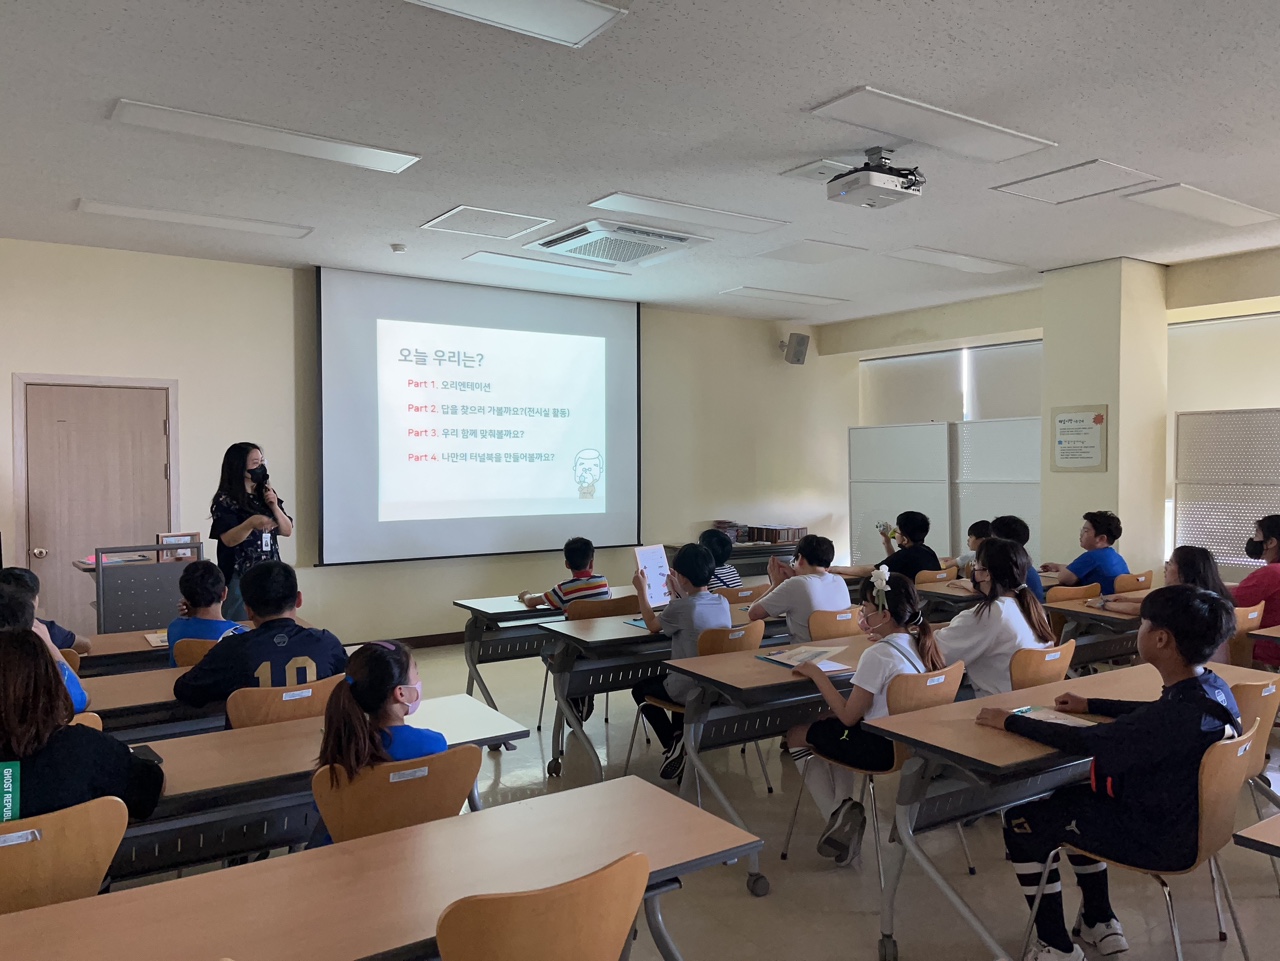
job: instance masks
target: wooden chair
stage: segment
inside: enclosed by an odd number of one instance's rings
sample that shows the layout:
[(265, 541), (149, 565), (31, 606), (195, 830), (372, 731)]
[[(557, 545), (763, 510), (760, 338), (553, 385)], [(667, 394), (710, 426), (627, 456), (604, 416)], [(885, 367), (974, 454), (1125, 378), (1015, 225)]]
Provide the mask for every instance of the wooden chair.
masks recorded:
[(1235, 609), (1237, 632), (1228, 642), (1228, 659), (1231, 664), (1248, 668), (1253, 666), (1254, 641), (1249, 636), (1250, 631), (1257, 630), (1261, 622), (1265, 607), (1265, 601), (1252, 607), (1239, 607)]
[[(763, 641), (764, 621), (753, 621), (746, 625), (724, 629), (714, 629), (703, 631), (698, 637), (698, 657), (758, 649)], [(651, 695), (645, 698), (645, 703), (663, 709), (675, 715), (685, 713), (685, 705)], [(637, 708), (623, 774), (628, 773), (637, 731), (642, 718), (641, 711)], [(773, 788), (758, 740), (754, 744), (766, 783), (768, 793), (773, 794)], [(745, 743), (742, 747), (745, 754)]]
[(852, 607), (841, 611), (815, 611), (809, 618), (808, 625), (811, 641), (818, 642), (861, 635), (864, 633), (858, 623), (856, 613), (858, 607)]
[(915, 576), (915, 585), (924, 585), (949, 582), (957, 579), (958, 571), (956, 567), (951, 567), (940, 571), (921, 571)]
[(1120, 594), (1152, 588), (1153, 570), (1141, 573), (1117, 575), (1114, 582), (1113, 593)]
[(68, 648), (59, 652), (74, 674), (79, 675), (81, 663), (81, 655), (73, 649)]
[(232, 728), (244, 728), (323, 715), (330, 694), (335, 686), (345, 681), (345, 674), (338, 674), (318, 681), (284, 687), (242, 688), (233, 692), (226, 702), (227, 717)]
[(1032, 906), (1023, 942), (1023, 956), (1029, 944), (1035, 917), (1046, 886), (1049, 872), (1064, 852), (1076, 852), (1123, 869), (1150, 876), (1160, 885), (1165, 901), (1176, 958), (1184, 958), (1171, 892), (1163, 875), (1189, 874), (1207, 861), (1209, 865), (1220, 941), (1227, 940), (1218, 893), (1219, 880), (1228, 905), (1244, 957), (1249, 958), (1229, 887), (1218, 863), (1218, 853), (1231, 842), (1240, 789), (1256, 761), (1251, 752), (1263, 750), (1255, 741), (1260, 725), (1256, 717), (1251, 724), (1246, 720), (1243, 736), (1217, 742), (1205, 752), (1199, 769), (1199, 830), (1196, 860), (1192, 866), (1181, 870), (1158, 871), (1130, 866), (1071, 845), (1064, 845), (1052, 852), (1046, 862)]
[(0, 824), (0, 914), (8, 913), (95, 896), (99, 891), (128, 825), (128, 811), (123, 801), (114, 797), (102, 797), (51, 813)]
[(176, 641), (173, 650), (174, 661), (178, 667), (192, 667), (199, 663), (213, 648), (218, 642), (214, 640), (205, 640), (194, 638), (186, 638)]
[[(954, 701), (964, 674), (964, 661), (958, 661), (942, 670), (919, 674), (899, 674), (890, 681), (886, 696), (890, 715), (904, 714)], [(900, 742), (894, 741), (894, 765), (885, 771), (871, 771), (854, 767), (824, 756), (816, 751), (806, 758), (801, 773), (801, 785), (797, 790), (797, 798), (780, 858), (786, 861), (795, 824), (808, 766), (815, 757), (821, 760), (863, 776), (864, 784), (870, 795), (870, 808), (880, 886), (883, 891), (884, 880), (879, 821), (875, 790), (875, 778), (899, 772), (911, 755), (910, 748)], [(957, 824), (971, 875), (975, 873), (961, 824)]]
[[(1234, 684), (1231, 689), (1239, 710), (1242, 723), (1247, 726), (1253, 718), (1257, 719), (1261, 734), (1258, 745), (1251, 751), (1251, 761), (1246, 774), (1246, 780), (1259, 821), (1264, 817), (1258, 790), (1267, 762), (1267, 743), (1268, 735), (1276, 721), (1277, 712), (1280, 707), (1280, 695), (1277, 680), (1273, 681)], [(1280, 861), (1271, 857), (1273, 872), (1280, 888)]]
[[(1046, 592), (1046, 604), (1072, 600), (1086, 600), (1101, 595), (1101, 586), (1097, 584), (1080, 586), (1056, 586), (1048, 588)], [(1066, 615), (1053, 611), (1045, 611), (1049, 616), (1050, 627), (1055, 636), (1061, 638), (1067, 622)]]
[(1018, 690), (1063, 680), (1070, 667), (1076, 644), (1075, 640), (1071, 639), (1056, 647), (1038, 648), (1024, 648), (1015, 652), (1010, 661), (1011, 690)]
[(74, 715), (71, 723), (88, 727), (98, 731), (103, 731), (103, 723), (101, 717), (97, 713), (89, 712), (83, 712)]
[(326, 827), (335, 842), (352, 840), (458, 815), (476, 781), (482, 762), (482, 750), (468, 743), (428, 757), (377, 764), (358, 773), (354, 779), (348, 780), (343, 769), (337, 768), (338, 786), (332, 785), (331, 766), (320, 767), (312, 777), (312, 791)]
[(509, 894), (487, 894), (463, 898), (444, 908), (437, 925), (437, 946), (443, 961), (616, 961), (623, 956), (649, 880), (649, 860), (643, 853), (631, 853), (588, 875), (551, 887)]
[[(571, 602), (564, 610), (566, 620), (572, 621), (605, 617), (636, 615), (640, 613), (639, 600), (636, 595), (597, 600), (580, 600)], [(544, 682), (540, 706), (537, 730), (541, 730), (550, 671), (550, 664), (544, 672)], [(604, 722), (609, 721), (609, 695), (606, 691)]]
[(772, 588), (771, 584), (765, 583), (751, 587), (743, 586), (736, 588), (715, 588), (712, 593), (725, 597), (731, 605), (748, 605), (753, 604), (769, 593)]

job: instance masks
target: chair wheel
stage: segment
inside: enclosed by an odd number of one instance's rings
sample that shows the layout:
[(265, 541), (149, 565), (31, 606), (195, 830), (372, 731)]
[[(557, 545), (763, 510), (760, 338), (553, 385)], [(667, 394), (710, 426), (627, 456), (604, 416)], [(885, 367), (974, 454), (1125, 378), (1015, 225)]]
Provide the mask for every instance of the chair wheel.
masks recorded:
[(767, 878), (762, 874), (758, 873), (748, 874), (747, 883), (747, 889), (754, 897), (763, 897), (769, 894), (770, 890), (770, 884)]
[(560, 759), (552, 759), (547, 766), (547, 774), (551, 777), (559, 777), (562, 773), (562, 763)]

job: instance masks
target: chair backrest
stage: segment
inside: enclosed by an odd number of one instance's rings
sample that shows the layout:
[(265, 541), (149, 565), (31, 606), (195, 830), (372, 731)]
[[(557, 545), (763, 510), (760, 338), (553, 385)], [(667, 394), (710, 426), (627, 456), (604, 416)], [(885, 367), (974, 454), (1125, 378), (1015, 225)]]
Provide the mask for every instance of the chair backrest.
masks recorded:
[(79, 653), (72, 649), (67, 648), (59, 652), (74, 674), (79, 675), (81, 663), (81, 657)]
[(615, 616), (638, 615), (640, 612), (638, 596), (633, 595), (609, 599), (593, 600), (584, 599), (571, 602), (565, 609), (566, 619), (570, 621)]
[(643, 853), (631, 853), (588, 875), (551, 887), (518, 893), (478, 895), (457, 900), (443, 911), (437, 925), (437, 946), (444, 961), (616, 961), (623, 953), (649, 880), (649, 860)]
[(1212, 745), (1203, 755), (1199, 775), (1199, 840), (1196, 867), (1231, 843), (1241, 788), (1256, 762), (1253, 751), (1265, 756), (1266, 731), (1259, 737), (1260, 723), (1255, 717), (1252, 724), (1245, 720), (1245, 731), (1241, 737), (1224, 740)]
[(330, 694), (335, 686), (345, 680), (345, 674), (338, 674), (318, 681), (284, 687), (242, 688), (233, 692), (226, 702), (227, 716), (232, 728), (244, 728), (323, 715)]
[[(1047, 589), (1046, 594), (1046, 603), (1052, 603), (1071, 600), (1084, 600), (1101, 595), (1101, 586), (1097, 584), (1076, 586), (1054, 586)], [(1066, 625), (1066, 617), (1061, 613), (1053, 611), (1047, 611), (1051, 630), (1055, 636), (1060, 638)]]
[(769, 582), (751, 587), (743, 586), (732, 588), (715, 588), (712, 593), (725, 597), (731, 605), (753, 604), (768, 593), (773, 586)]
[(1145, 572), (1117, 575), (1114, 581), (1113, 593), (1119, 594), (1152, 588), (1152, 581), (1153, 571), (1149, 570)]
[(758, 620), (739, 627), (733, 627), (726, 629), (710, 629), (702, 631), (698, 639), (698, 654), (702, 656), (758, 649), (763, 641), (765, 621)]
[(915, 578), (915, 584), (920, 585), (924, 585), (938, 583), (943, 583), (957, 579), (958, 573), (957, 568), (951, 567), (940, 571), (922, 571), (918, 572)]
[(1252, 760), (1246, 772), (1246, 778), (1259, 776), (1266, 767), (1267, 758), (1265, 749), (1269, 733), (1274, 725), (1280, 703), (1280, 676), (1271, 681), (1246, 683), (1242, 682), (1231, 686), (1243, 725), (1247, 730), (1253, 718), (1258, 720), (1261, 743), (1258, 749), (1252, 751)]
[[(920, 674), (912, 673), (899, 674), (890, 681), (886, 694), (887, 705), (890, 715), (897, 715), (953, 702), (955, 698), (964, 675), (964, 661), (958, 661), (942, 670)], [(911, 754), (910, 748), (900, 742), (894, 741), (895, 761), (892, 771), (899, 771)]]
[(193, 638), (183, 638), (176, 642), (173, 649), (173, 655), (176, 665), (180, 667), (192, 667), (199, 663), (213, 648), (218, 641)]
[(125, 803), (116, 797), (101, 797), (51, 813), (0, 824), (0, 914), (90, 897), (97, 894), (124, 835), (129, 820)]
[(864, 633), (859, 625), (857, 617), (857, 607), (852, 607), (841, 611), (815, 611), (809, 618), (808, 625), (810, 636), (813, 641), (822, 641), (838, 638), (857, 636)]
[(97, 713), (91, 712), (82, 712), (74, 715), (71, 723), (88, 727), (99, 731), (103, 731), (103, 723), (101, 717)]
[(1250, 631), (1257, 630), (1261, 624), (1265, 606), (1265, 601), (1251, 607), (1239, 607), (1235, 609), (1237, 632), (1228, 642), (1229, 658), (1230, 663), (1244, 667), (1252, 667), (1254, 642), (1248, 635)]
[(1041, 648), (1023, 648), (1015, 652), (1010, 661), (1011, 690), (1019, 690), (1044, 684), (1063, 680), (1070, 666), (1076, 645), (1075, 639), (1071, 639), (1055, 647)]
[(358, 773), (354, 779), (348, 780), (344, 770), (337, 768), (338, 786), (333, 786), (330, 766), (322, 766), (313, 775), (312, 790), (317, 805), (333, 840), (338, 842), (360, 838), (458, 815), (477, 778), (482, 760), (482, 750), (474, 745), (461, 745), (439, 754), (403, 761), (377, 764)]

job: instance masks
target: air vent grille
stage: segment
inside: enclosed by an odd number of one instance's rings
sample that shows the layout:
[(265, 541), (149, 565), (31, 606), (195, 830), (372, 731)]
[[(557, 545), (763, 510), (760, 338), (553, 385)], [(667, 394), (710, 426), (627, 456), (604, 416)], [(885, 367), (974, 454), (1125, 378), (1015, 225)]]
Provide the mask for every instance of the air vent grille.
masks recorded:
[(592, 221), (550, 237), (525, 245), (526, 249), (534, 249), (553, 253), (559, 256), (615, 266), (629, 265), (646, 266), (666, 259), (705, 242), (706, 238), (677, 234), (657, 228), (650, 228), (607, 221)]

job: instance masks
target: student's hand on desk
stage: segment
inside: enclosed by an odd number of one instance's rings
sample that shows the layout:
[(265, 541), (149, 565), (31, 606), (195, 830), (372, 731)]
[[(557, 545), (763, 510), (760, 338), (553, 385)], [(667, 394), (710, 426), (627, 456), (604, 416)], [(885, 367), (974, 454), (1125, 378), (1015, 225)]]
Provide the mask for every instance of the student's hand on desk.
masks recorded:
[(793, 674), (799, 675), (816, 681), (819, 676), (826, 676), (815, 661), (809, 661), (793, 668)]
[(972, 580), (965, 578), (960, 578), (948, 583), (948, 587), (952, 589), (973, 593), (975, 590)]
[(1040, 572), (1058, 573), (1065, 569), (1066, 565), (1059, 563), (1048, 562), (1050, 563), (1044, 563), (1039, 567)]
[(1088, 712), (1088, 699), (1070, 692), (1059, 695), (1055, 700), (1055, 709), (1062, 712), (1069, 713), (1079, 713), (1083, 714)]
[(1004, 709), (987, 707), (981, 709), (975, 719), (977, 724), (1001, 730), (1005, 730), (1005, 720), (1013, 713)]
[(1088, 607), (1098, 609), (1105, 609), (1107, 602), (1113, 598), (1106, 596), (1098, 596), (1100, 597), (1090, 598), (1085, 600), (1085, 605)]

